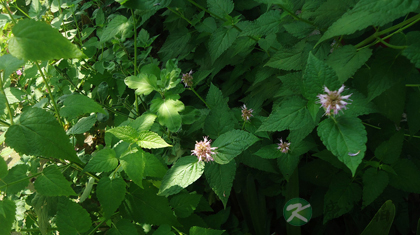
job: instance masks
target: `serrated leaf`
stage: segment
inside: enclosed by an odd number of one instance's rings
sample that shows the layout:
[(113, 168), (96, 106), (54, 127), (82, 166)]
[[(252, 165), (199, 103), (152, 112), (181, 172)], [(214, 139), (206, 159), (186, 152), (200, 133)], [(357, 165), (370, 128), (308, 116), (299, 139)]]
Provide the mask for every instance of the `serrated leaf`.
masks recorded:
[(268, 66), (270, 67), (288, 71), (293, 70), (300, 70), (303, 68), (304, 60), (303, 56), (302, 56), (306, 43), (305, 41), (301, 41), (295, 45), (291, 48), (280, 48), (270, 59), (264, 66)]
[(396, 171), (396, 175), (392, 174), (388, 175), (390, 176), (389, 184), (394, 187), (398, 189), (402, 190), (406, 192), (416, 193), (420, 193), (420, 171), (416, 165), (411, 161), (407, 159), (400, 159), (391, 167)]
[(0, 224), (3, 226), (0, 226), (0, 234), (5, 234), (3, 235), (11, 234), (12, 225), (15, 220), (16, 212), (16, 206), (14, 202), (13, 201), (6, 198), (3, 198), (0, 202)]
[(236, 39), (239, 33), (238, 30), (232, 27), (227, 28), (225, 27), (219, 27), (216, 31), (212, 33), (208, 42), (209, 44), (209, 52), (211, 59), (212, 63), (214, 63), (220, 56), (224, 52), (231, 46)]
[(249, 22), (249, 24), (243, 26), (245, 26), (246, 27), (241, 27), (242, 31), (239, 36), (241, 37), (246, 36), (263, 36), (270, 33), (270, 34), (274, 34), (280, 31), (280, 30), (282, 19), (280, 12), (276, 10), (272, 10), (265, 13), (260, 16), (253, 22)]
[(232, 0), (207, 0), (207, 4), (210, 11), (221, 17), (224, 17), (232, 12), (234, 8), (234, 4)]
[(142, 182), (145, 169), (146, 165), (146, 152), (145, 152), (141, 149), (134, 153), (131, 153), (120, 158), (121, 164), (123, 168), (126, 173), (134, 183), (135, 183), (142, 188)]
[(404, 137), (404, 132), (402, 131), (398, 131), (400, 132), (395, 133), (389, 140), (385, 141), (378, 146), (375, 150), (375, 157), (379, 159), (383, 162), (388, 164), (392, 164), (397, 161), (400, 156), (402, 149)]
[(313, 100), (317, 99), (317, 95), (323, 93), (324, 86), (331, 90), (338, 90), (342, 84), (338, 80), (338, 78), (334, 70), (324, 62), (315, 57), (311, 52), (308, 58), (304, 76), (304, 90), (303, 95), (309, 100)]
[[(20, 182), (17, 181), (19, 181), (27, 177), (27, 175), (28, 165), (22, 164), (18, 164), (20, 165), (16, 165), (11, 168), (6, 176), (0, 180), (0, 187), (4, 187), (6, 184), (7, 185), (7, 186), (6, 193), (12, 195), (22, 190), (26, 187), (27, 187), (29, 183), (29, 178), (28, 180), (24, 180)], [(18, 182), (16, 183), (10, 185), (8, 185), (7, 184), (13, 183), (13, 182)]]
[(108, 172), (113, 170), (117, 167), (118, 163), (118, 160), (115, 153), (114, 149), (105, 148), (94, 152), (93, 157), (88, 163), (85, 168), (86, 171), (91, 172)]
[(140, 117), (136, 118), (132, 123), (128, 124), (139, 132), (144, 131), (149, 131), (152, 126), (157, 116), (155, 114), (147, 113), (143, 113)]
[(227, 107), (228, 98), (224, 98), (224, 97), (220, 89), (215, 86), (214, 86), (211, 82), (209, 91), (206, 97), (206, 101), (208, 105), (209, 105), (211, 109), (214, 109), (219, 106), (224, 105), (222, 106), (226, 105)]
[(389, 179), (388, 174), (384, 171), (380, 171), (374, 168), (369, 168), (364, 172), (363, 177), (363, 203), (362, 207), (365, 207), (372, 203), (377, 197), (381, 195), (383, 191), (388, 185)]
[(96, 188), (96, 195), (102, 207), (106, 218), (110, 218), (120, 205), (124, 199), (126, 192), (126, 184), (122, 178), (116, 178), (111, 180), (109, 177), (105, 176), (100, 179)]
[(65, 105), (60, 110), (60, 115), (71, 119), (84, 114), (93, 112), (97, 112), (101, 113), (106, 114), (105, 110), (97, 103), (91, 99), (85, 96), (81, 95), (72, 95), (65, 97), (63, 104)]
[(124, 34), (126, 31), (133, 30), (133, 27), (131, 23), (126, 17), (121, 15), (117, 15), (108, 23), (106, 27), (103, 31), (100, 37), (100, 41), (103, 43), (106, 42), (116, 36), (117, 34), (122, 33)]
[(318, 44), (326, 40), (335, 36), (352, 34), (358, 30), (361, 30), (371, 25), (376, 26), (382, 26), (396, 19), (416, 10), (419, 4), (419, 1), (409, 0), (404, 0), (396, 2), (392, 1), (389, 1), (385, 3), (374, 0), (361, 0), (353, 8), (349, 10), (339, 19), (331, 25), (318, 42)]
[(208, 228), (204, 228), (196, 226), (194, 226), (190, 228), (189, 234), (192, 235), (221, 235), (226, 231), (224, 230), (217, 230)]
[(219, 198), (222, 202), (225, 209), (228, 201), (235, 176), (236, 170), (236, 165), (235, 161), (231, 161), (227, 164), (222, 165), (214, 163), (206, 165), (205, 170), (205, 176), (207, 181), (209, 185)]
[(353, 89), (348, 89), (350, 90), (343, 92), (346, 94), (351, 94), (351, 98), (350, 96), (351, 102), (345, 107), (348, 108), (342, 112), (349, 116), (357, 116), (378, 112), (378, 111), (375, 105), (367, 98), (358, 91)]
[(30, 19), (20, 20), (12, 29), (13, 37), (9, 41), (8, 47), (10, 54), (19, 59), (30, 60), (34, 61), (39, 60), (45, 61), (47, 60), (60, 59), (81, 58), (85, 56), (78, 48), (65, 38), (61, 34), (58, 30), (54, 29), (49, 25), (44, 22)]
[(137, 90), (134, 92), (138, 95), (147, 95), (151, 93), (153, 90), (158, 91), (157, 82), (157, 77), (153, 74), (149, 74), (141, 73), (136, 76), (130, 76), (124, 79), (125, 84), (129, 87), (129, 88)]
[(80, 205), (66, 198), (61, 197), (59, 201), (57, 211), (56, 222), (58, 230), (61, 234), (65, 235), (69, 235), (80, 234), (88, 231), (92, 224), (92, 222), (88, 212)]
[(97, 118), (95, 114), (93, 114), (88, 117), (84, 117), (80, 119), (79, 120), (74, 126), (67, 131), (67, 135), (82, 134), (90, 130), (96, 122)]
[(115, 223), (113, 227), (107, 231), (107, 235), (129, 235), (136, 234), (137, 232), (136, 226), (127, 219), (122, 219)]
[(323, 222), (324, 224), (328, 221), (349, 212), (353, 208), (354, 204), (360, 200), (362, 193), (362, 191), (359, 185), (351, 182), (353, 181), (343, 173), (335, 175), (324, 198), (324, 217)]
[(316, 25), (321, 28), (327, 28), (333, 23), (341, 17), (346, 11), (354, 6), (357, 1), (342, 1), (338, 2), (334, 0), (327, 0), (320, 5), (313, 14), (313, 17), (316, 17), (314, 21), (315, 21)]
[(162, 125), (166, 126), (172, 132), (176, 132), (180, 129), (182, 122), (181, 115), (178, 113), (184, 110), (184, 105), (180, 100), (176, 100), (167, 98), (167, 99), (156, 98), (152, 100), (152, 104), (150, 110), (153, 112), (157, 113), (159, 123)]
[(218, 147), (215, 151), (216, 153), (213, 157), (216, 163), (221, 164), (226, 164), (233, 160), (237, 156), (247, 149), (249, 147), (259, 140), (256, 136), (248, 132), (240, 130), (232, 130), (221, 135), (216, 139), (212, 145), (212, 147)]
[(165, 140), (161, 138), (158, 134), (150, 131), (144, 131), (139, 133), (138, 139), (136, 143), (141, 147), (143, 148), (152, 149), (169, 147), (172, 146), (165, 142)]
[(311, 36), (311, 33), (316, 29), (315, 26), (312, 25), (302, 21), (293, 21), (293, 22), (286, 24), (283, 26), (286, 30), (289, 33), (295, 37), (299, 39), (302, 39)]
[(334, 69), (338, 77), (339, 83), (343, 83), (349, 78), (354, 75), (355, 72), (370, 58), (372, 54), (372, 50), (368, 48), (364, 48), (358, 51), (353, 45), (345, 45), (334, 50), (332, 54), (331, 53), (326, 61), (326, 63)]
[(34, 186), (38, 193), (47, 196), (70, 196), (77, 195), (71, 187), (71, 183), (68, 181), (66, 179), (60, 171), (55, 165), (51, 165), (44, 169), (41, 176), (37, 177), (35, 181)]
[(137, 185), (131, 185), (120, 210), (123, 209), (123, 216), (125, 213), (131, 216), (134, 221), (141, 223), (148, 223), (156, 225), (166, 224), (174, 226), (180, 225), (174, 215), (167, 198), (162, 196), (157, 196), (158, 190), (149, 182), (143, 181), (144, 189), (139, 188)]
[(379, 234), (389, 234), (390, 229), (393, 223), (395, 217), (396, 211), (395, 205), (393, 204), (391, 200), (387, 200), (381, 207), (375, 215), (368, 225), (361, 234), (362, 235)]
[(197, 157), (193, 156), (187, 156), (181, 158), (168, 170), (163, 179), (160, 186), (158, 194), (162, 196), (169, 196), (177, 193), (188, 186), (193, 183), (199, 178), (200, 178), (203, 173), (204, 169), (204, 165), (205, 165), (203, 161), (198, 161)]
[[(335, 119), (331, 118), (326, 119), (319, 124), (318, 129), (318, 134), (326, 147), (342, 162), (349, 168), (354, 176), (356, 171), (364, 156), (366, 150), (367, 134), (365, 129), (360, 119), (353, 117), (341, 116)], [(351, 155), (356, 154), (355, 157)]]
[(49, 113), (42, 109), (36, 108), (30, 108), (22, 113), (19, 120), (14, 125), (10, 126), (6, 133), (6, 144), (15, 150), (16, 152), (34, 156), (40, 156), (65, 159), (74, 162), (81, 163), (77, 156), (73, 147), (70, 143), (68, 137), (63, 129), (54, 117)]
[(0, 70), (4, 70), (3, 79), (8, 78), (9, 78), (10, 75), (20, 68), (25, 64), (25, 61), (17, 58), (10, 54), (5, 54), (0, 57)]
[(181, 218), (185, 218), (189, 216), (194, 212), (197, 207), (199, 202), (202, 197), (203, 196), (195, 193), (190, 193), (188, 194), (180, 194), (173, 196), (170, 200), (170, 204), (174, 210), (177, 217)]
[(106, 131), (112, 134), (116, 137), (126, 142), (131, 143), (136, 143), (137, 140), (139, 135), (139, 131), (138, 133), (133, 127), (129, 126), (120, 126), (108, 130)]
[(310, 114), (306, 107), (307, 101), (297, 96), (294, 96), (282, 102), (280, 106), (273, 110), (273, 111), (270, 115), (263, 123), (257, 131), (281, 131), (286, 129), (295, 130), (300, 128), (306, 125), (312, 119)]

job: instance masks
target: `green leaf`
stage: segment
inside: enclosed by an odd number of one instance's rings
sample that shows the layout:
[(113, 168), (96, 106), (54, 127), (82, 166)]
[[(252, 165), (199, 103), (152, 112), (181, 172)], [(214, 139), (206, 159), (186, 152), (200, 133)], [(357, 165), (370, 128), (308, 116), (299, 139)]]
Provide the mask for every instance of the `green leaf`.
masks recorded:
[(315, 26), (312, 25), (302, 21), (293, 21), (293, 22), (286, 24), (283, 26), (286, 30), (289, 33), (295, 37), (299, 39), (302, 39), (311, 36), (315, 29), (316, 29)]
[(234, 4), (232, 0), (207, 0), (207, 4), (210, 12), (211, 12), (221, 17), (224, 17), (232, 12), (234, 8)]
[(186, 106), (184, 111), (183, 111), (181, 115), (182, 121), (183, 124), (187, 124), (188, 125), (193, 123), (198, 120), (201, 116), (201, 114), (200, 110), (195, 108), (191, 106)]
[(170, 226), (166, 224), (164, 224), (160, 226), (159, 227), (156, 231), (154, 231), (152, 235), (175, 235), (175, 233), (170, 230), (172, 230)]
[(166, 68), (161, 70), (160, 77), (161, 81), (161, 85), (160, 86), (164, 88), (166, 91), (176, 87), (179, 83), (180, 82), (179, 77), (181, 73), (181, 68), (180, 70), (177, 66), (177, 61), (173, 59), (166, 61)]
[(146, 155), (147, 153), (140, 149), (136, 152), (135, 153), (131, 153), (120, 158), (121, 164), (123, 168), (126, 173), (134, 183), (135, 183), (142, 188), (143, 188), (142, 183), (144, 173), (146, 165)]
[(57, 197), (52, 197), (44, 196), (38, 193), (36, 193), (34, 198), (32, 199), (31, 204), (37, 216), (37, 220), (39, 228), (42, 234), (48, 234), (47, 232), (50, 227), (51, 227), (50, 222), (51, 212), (56, 213), (57, 206), (58, 202)]
[(52, 165), (47, 167), (43, 170), (42, 175), (38, 177), (35, 181), (34, 186), (38, 193), (47, 196), (70, 196), (77, 195), (71, 187), (71, 183), (65, 178), (57, 166)]
[(291, 48), (287, 48), (283, 47), (278, 50), (270, 59), (265, 65), (270, 67), (288, 71), (293, 70), (301, 70), (303, 67), (304, 62), (303, 53), (306, 43), (305, 41), (301, 41)]
[(4, 94), (0, 93), (0, 115), (6, 114), (6, 103), (9, 101), (6, 98), (6, 96)]
[(138, 139), (139, 133), (131, 126), (120, 126), (108, 130), (106, 131), (112, 134), (116, 137), (126, 142), (131, 143), (136, 143)]
[(372, 54), (372, 50), (368, 48), (364, 48), (358, 51), (353, 45), (345, 45), (334, 50), (332, 54), (331, 53), (326, 61), (326, 63), (334, 69), (338, 77), (339, 83), (343, 84), (349, 78), (354, 75), (354, 74), (361, 66), (365, 64)]
[(163, 148), (172, 146), (165, 142), (165, 140), (161, 138), (158, 134), (150, 131), (142, 131), (144, 132), (140, 132), (138, 138), (137, 143), (140, 147), (150, 149)]
[(81, 115), (93, 112), (97, 112), (101, 113), (106, 114), (105, 110), (97, 103), (91, 99), (85, 96), (81, 95), (70, 95), (64, 98), (64, 107), (61, 108), (60, 113), (61, 116), (66, 117), (71, 119)]
[(179, 100), (169, 99), (168, 98), (164, 100), (160, 98), (156, 98), (152, 100), (152, 104), (150, 108), (151, 111), (157, 113), (159, 123), (162, 125), (166, 126), (172, 132), (177, 132), (181, 127), (182, 122), (181, 115), (178, 113), (185, 109), (184, 108), (184, 104)]
[(139, 188), (137, 185), (131, 185), (120, 210), (122, 209), (122, 213), (130, 215), (134, 221), (141, 223), (147, 223), (157, 225), (166, 224), (174, 226), (180, 225), (176, 219), (170, 206), (167, 198), (162, 196), (157, 195), (158, 191), (149, 181), (143, 181), (144, 189)]
[(134, 92), (138, 95), (147, 95), (151, 93), (153, 90), (158, 91), (157, 82), (157, 78), (154, 74), (149, 74), (141, 73), (136, 76), (130, 76), (124, 79), (125, 84), (129, 87), (129, 88), (137, 90)]
[(113, 227), (107, 231), (107, 235), (128, 235), (137, 234), (137, 230), (135, 225), (128, 220), (126, 219), (122, 219), (115, 223)]
[(407, 159), (400, 159), (392, 166), (396, 173), (396, 175), (390, 173), (390, 179), (389, 184), (395, 188), (402, 190), (406, 192), (416, 193), (420, 193), (420, 171), (416, 165), (411, 161)]
[(103, 31), (100, 37), (100, 41), (103, 43), (108, 41), (116, 36), (120, 33), (125, 34), (129, 31), (133, 31), (133, 26), (129, 20), (124, 16), (120, 15), (117, 15), (108, 23), (106, 27)]
[(374, 0), (361, 0), (353, 8), (349, 10), (339, 19), (331, 25), (318, 42), (318, 44), (326, 40), (335, 36), (352, 34), (358, 30), (362, 30), (369, 26), (382, 26), (396, 19), (416, 10), (419, 4), (419, 1), (409, 0), (402, 0), (397, 2), (391, 1), (385, 3)]
[(351, 0), (342, 1), (338, 2), (334, 0), (327, 0), (320, 5), (313, 14), (313, 17), (316, 17), (314, 21), (319, 28), (327, 28), (333, 23), (341, 17), (347, 10), (351, 8), (355, 5), (355, 1)]
[(1, 158), (0, 156), (0, 179), (4, 179), (4, 176), (5, 178), (8, 174), (8, 168), (7, 164), (2, 156)]
[(221, 135), (216, 139), (212, 145), (212, 147), (218, 147), (215, 151), (214, 159), (216, 163), (221, 164), (226, 164), (233, 160), (237, 156), (247, 149), (249, 147), (259, 140), (256, 136), (248, 132), (240, 130), (232, 130)]
[(295, 130), (300, 128), (304, 126), (312, 120), (310, 113), (306, 107), (307, 101), (300, 97), (296, 96), (292, 96), (292, 97), (282, 102), (280, 106), (274, 109), (270, 115), (263, 123), (257, 131), (282, 131), (286, 129)]
[(404, 137), (404, 131), (400, 131), (396, 133), (387, 141), (385, 141), (378, 146), (375, 151), (375, 157), (379, 159), (383, 162), (389, 164), (391, 164), (397, 161), (400, 156), (402, 149)]
[(383, 191), (388, 185), (389, 179), (388, 175), (385, 171), (381, 171), (374, 168), (369, 168), (364, 172), (363, 177), (363, 204), (362, 206), (363, 208), (367, 206), (373, 202), (377, 197), (381, 195)]
[(361, 199), (362, 191), (359, 185), (355, 183), (352, 183), (352, 179), (345, 176), (345, 172), (340, 174), (335, 175), (324, 198), (324, 217), (323, 221), (324, 225), (327, 221), (339, 217), (344, 214), (350, 212), (354, 205), (356, 203)]
[(25, 61), (20, 59), (18, 59), (10, 54), (6, 54), (0, 57), (0, 70), (4, 70), (3, 79), (9, 78), (9, 76), (17, 70), (21, 68), (25, 63)]
[(22, 97), (26, 96), (26, 93), (18, 88), (14, 87), (6, 87), (4, 90), (6, 95), (7, 101), (8, 99), (9, 104), (12, 104), (21, 102), (26, 99), (22, 98)]
[(186, 56), (191, 51), (188, 51), (188, 47), (190, 39), (191, 39), (191, 34), (190, 32), (187, 28), (183, 27), (185, 28), (180, 28), (175, 31), (170, 33), (165, 42), (162, 46), (158, 52), (162, 54), (163, 58), (163, 60), (168, 60), (174, 58)]
[(81, 161), (77, 158), (76, 153), (65, 132), (55, 118), (49, 113), (42, 109), (36, 108), (30, 108), (23, 112), (20, 117), (19, 121), (15, 122), (14, 125), (10, 126), (6, 133), (6, 144), (15, 150), (16, 152), (28, 155), (36, 156), (40, 156), (65, 159), (74, 162), (81, 163)]
[(342, 162), (349, 168), (354, 176), (356, 171), (364, 156), (366, 150), (367, 134), (365, 129), (360, 119), (353, 117), (341, 116), (335, 119), (333, 118), (328, 118), (321, 122), (318, 127), (318, 134), (326, 147)]
[(382, 114), (390, 120), (399, 125), (402, 115), (403, 115), (406, 98), (405, 91), (406, 93), (406, 88), (404, 83), (400, 82), (391, 87), (373, 100), (373, 102), (376, 106), (380, 113)]
[(262, 158), (269, 159), (276, 159), (281, 157), (284, 156), (284, 152), (283, 154), (278, 148), (277, 150), (278, 145), (276, 144), (272, 144), (270, 145), (266, 145), (258, 150), (258, 151), (254, 153), (256, 155)]
[(88, 117), (84, 117), (78, 120), (78, 122), (71, 128), (67, 131), (67, 135), (83, 134), (84, 133), (90, 130), (96, 122), (97, 119), (96, 114), (93, 114)]
[(118, 163), (118, 160), (115, 153), (114, 149), (105, 148), (100, 150), (93, 153), (93, 157), (88, 163), (85, 168), (86, 171), (91, 172), (108, 172), (113, 170), (117, 167)]
[(403, 55), (409, 59), (416, 67), (416, 68), (420, 68), (420, 42), (417, 40), (419, 36), (420, 32), (416, 31), (412, 31), (413, 32), (409, 32), (407, 35), (406, 34), (408, 47), (406, 48), (402, 51), (402, 55)]
[(205, 176), (207, 181), (209, 185), (219, 198), (222, 202), (225, 209), (228, 201), (235, 176), (236, 172), (236, 165), (235, 161), (231, 161), (227, 164), (220, 165), (215, 163), (207, 164), (205, 168)]
[(152, 177), (162, 179), (165, 174), (166, 174), (167, 170), (167, 166), (162, 163), (156, 156), (147, 152), (145, 152), (145, 161), (146, 161), (145, 165), (144, 176), (147, 177)]
[(363, 231), (360, 235), (382, 234), (389, 234), (390, 229), (393, 224), (394, 218), (395, 218), (396, 210), (395, 206), (392, 202), (391, 200), (387, 200), (381, 207), (375, 215), (368, 225)]
[(219, 27), (216, 31), (211, 34), (209, 41), (209, 52), (211, 59), (212, 63), (214, 63), (220, 56), (225, 51), (231, 46), (236, 39), (238, 35), (238, 30), (232, 27), (227, 28), (225, 27)]
[(116, 178), (111, 180), (108, 176), (105, 176), (100, 179), (96, 188), (96, 195), (102, 207), (106, 218), (110, 218), (120, 205), (124, 199), (126, 192), (126, 184), (122, 178)]
[(180, 194), (173, 196), (170, 200), (170, 204), (174, 210), (177, 217), (180, 218), (185, 218), (189, 216), (194, 212), (197, 207), (202, 196), (202, 195), (197, 194), (194, 192), (195, 193), (184, 194)]
[(420, 120), (420, 102), (417, 101), (420, 100), (420, 90), (416, 89), (409, 89), (411, 90), (407, 90), (406, 105), (405, 110), (406, 108), (407, 120), (410, 133), (410, 134), (414, 135), (416, 133), (420, 130), (420, 122), (417, 120)]
[(61, 197), (59, 200), (57, 211), (56, 222), (58, 230), (61, 234), (66, 235), (81, 234), (89, 230), (92, 224), (92, 222), (88, 212), (80, 205), (66, 198)]
[(198, 161), (197, 157), (193, 156), (187, 156), (181, 158), (168, 170), (163, 179), (160, 186), (158, 194), (162, 196), (169, 196), (177, 193), (188, 186), (196, 181), (203, 174), (204, 168), (205, 163), (201, 161)]
[(309, 100), (313, 100), (317, 99), (317, 95), (323, 93), (324, 86), (331, 90), (338, 90), (341, 85), (336, 74), (334, 70), (324, 62), (315, 57), (311, 52), (309, 55), (304, 76), (304, 96)]
[(371, 113), (375, 113), (378, 112), (378, 111), (375, 105), (367, 98), (358, 91), (353, 89), (350, 89), (344, 93), (348, 94), (352, 94), (351, 95), (350, 99), (352, 100), (346, 107), (348, 108), (342, 113), (344, 113), (348, 116), (358, 116), (367, 114)]
[(3, 187), (8, 184), (11, 184), (7, 186), (6, 193), (12, 195), (17, 193), (27, 187), (29, 183), (29, 179), (27, 180), (19, 181), (27, 177), (27, 175), (28, 165), (22, 164), (21, 164), (13, 166), (8, 173), (0, 182), (0, 187)]
[(10, 54), (19, 59), (36, 61), (41, 60), (43, 61), (57, 59), (82, 58), (84, 55), (78, 48), (65, 38), (61, 34), (58, 30), (54, 29), (49, 25), (44, 22), (32, 20), (33, 19), (26, 19), (20, 21), (12, 28), (13, 36), (9, 41), (8, 47)]
[(0, 202), (0, 224), (3, 226), (0, 226), (0, 234), (4, 235), (11, 234), (12, 225), (15, 220), (16, 212), (16, 206), (14, 202), (13, 201), (6, 198), (3, 198)]
[(139, 117), (137, 118), (132, 122), (128, 125), (130, 126), (137, 130), (138, 132), (145, 131), (149, 131), (152, 126), (157, 116), (154, 114), (148, 113), (144, 113)]
[[(274, 34), (280, 31), (281, 23), (282, 19), (281, 14), (279, 11), (275, 10), (271, 10), (267, 12), (258, 17), (255, 21), (245, 25), (247, 27), (241, 27), (242, 31), (239, 36), (241, 37), (246, 36), (263, 36), (269, 34)], [(239, 22), (238, 27), (240, 24)]]
[(190, 228), (189, 234), (192, 235), (220, 235), (224, 233), (226, 231), (224, 230), (217, 230), (208, 228), (204, 228), (196, 226), (194, 226)]

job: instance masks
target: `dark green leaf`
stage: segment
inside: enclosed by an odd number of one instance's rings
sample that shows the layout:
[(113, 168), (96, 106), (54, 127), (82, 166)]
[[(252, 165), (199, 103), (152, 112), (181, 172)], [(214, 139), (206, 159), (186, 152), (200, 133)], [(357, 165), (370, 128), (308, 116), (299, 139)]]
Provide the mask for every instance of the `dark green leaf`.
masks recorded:
[(77, 195), (71, 187), (71, 183), (68, 181), (66, 179), (60, 171), (55, 165), (51, 165), (44, 169), (41, 176), (36, 179), (34, 186), (38, 193), (47, 196), (66, 196)]
[(385, 141), (375, 149), (375, 157), (383, 161), (384, 163), (391, 164), (397, 161), (400, 156), (402, 149), (404, 137), (404, 131), (400, 131), (396, 133), (387, 141)]
[(1, 158), (0, 156), (0, 179), (4, 179), (4, 177), (6, 177), (8, 173), (8, 168), (7, 164), (2, 156)]
[(0, 187), (5, 187), (6, 184), (8, 184), (16, 182), (15, 184), (9, 185), (8, 185), (6, 190), (2, 189), (2, 191), (6, 191), (6, 193), (12, 195), (17, 193), (27, 187), (29, 183), (29, 180), (19, 181), (26, 178), (27, 176), (28, 165), (22, 164), (18, 164), (20, 165), (16, 165), (10, 169), (8, 174), (6, 170), (6, 176), (0, 180)]
[(0, 234), (5, 235), (11, 234), (12, 225), (15, 220), (16, 212), (16, 206), (14, 202), (6, 198), (3, 198), (0, 202), (0, 225), (1, 223), (0, 230)]
[(114, 149), (110, 149), (106, 148), (94, 152), (93, 157), (88, 163), (85, 168), (86, 171), (93, 172), (106, 172), (114, 170), (117, 166), (118, 164), (118, 160), (115, 153)]
[[(265, 13), (260, 16), (253, 22), (249, 22), (248, 24), (244, 25), (246, 27), (241, 27), (242, 31), (239, 36), (241, 37), (244, 36), (263, 36), (270, 33), (274, 34), (280, 31), (281, 24), (280, 24), (282, 20), (281, 13), (276, 10), (272, 10)], [(237, 25), (239, 26), (242, 24), (240, 23)]]
[(174, 235), (176, 234), (171, 231), (171, 227), (169, 225), (165, 224), (160, 226), (159, 227), (152, 235)]
[(6, 54), (0, 57), (0, 70), (4, 70), (3, 79), (7, 79), (10, 75), (20, 68), (25, 64), (25, 61), (20, 59), (18, 59), (10, 54)]
[(231, 190), (235, 176), (236, 170), (236, 165), (235, 161), (231, 161), (227, 164), (222, 165), (214, 163), (207, 164), (205, 170), (205, 176), (207, 181), (212, 189), (216, 194), (222, 202), (225, 208), (230, 195)]
[(146, 154), (149, 154), (140, 149), (137, 152), (128, 154), (120, 158), (122, 167), (131, 180), (139, 186), (142, 187), (142, 182), (146, 165)]
[(84, 117), (78, 120), (78, 122), (71, 128), (67, 131), (67, 134), (70, 135), (78, 134), (82, 134), (90, 130), (96, 122), (97, 118), (95, 114), (93, 114), (88, 117)]
[(361, 234), (361, 235), (382, 234), (389, 234), (392, 225), (395, 217), (396, 211), (395, 205), (393, 204), (391, 200), (387, 200), (381, 207), (375, 215), (371, 221)]
[(122, 219), (115, 223), (114, 225), (111, 229), (107, 231), (107, 235), (131, 235), (136, 234), (138, 233), (135, 225), (128, 220), (126, 219)]
[(189, 233), (191, 235), (220, 235), (224, 233), (224, 230), (217, 230), (208, 228), (204, 228), (195, 226), (193, 227), (191, 227)]
[(93, 112), (97, 112), (106, 114), (106, 113), (102, 107), (97, 103), (91, 99), (85, 96), (81, 95), (71, 95), (66, 97), (65, 98), (64, 102), (64, 107), (61, 108), (60, 113), (61, 116), (70, 118), (71, 119), (84, 114)]
[(104, 215), (106, 218), (110, 218), (120, 205), (124, 199), (126, 192), (126, 184), (122, 178), (116, 178), (111, 180), (109, 177), (105, 176), (99, 180), (98, 184), (96, 188), (96, 195), (102, 207), (103, 207)]
[(172, 197), (170, 201), (170, 204), (174, 210), (177, 217), (181, 218), (185, 218), (189, 216), (194, 212), (197, 207), (202, 195), (201, 195), (194, 193), (190, 193), (188, 194), (179, 194)]
[(234, 4), (232, 0), (207, 0), (207, 4), (210, 11), (219, 16), (222, 17), (229, 14), (233, 11), (234, 7)]
[(389, 184), (394, 187), (398, 189), (402, 190), (406, 192), (416, 193), (420, 193), (420, 171), (416, 165), (411, 161), (407, 159), (400, 159), (392, 166), (396, 173), (396, 175), (392, 174), (388, 175), (390, 176)]
[(411, 90), (407, 90), (406, 105), (405, 109), (406, 109), (407, 120), (410, 133), (410, 134), (414, 134), (418, 132), (420, 129), (420, 122), (417, 120), (420, 120), (420, 102), (418, 102), (420, 99), (420, 91), (417, 89), (413, 90), (409, 89)]
[(303, 68), (304, 60), (307, 58), (302, 58), (303, 51), (306, 45), (305, 41), (301, 41), (291, 48), (280, 48), (271, 58), (265, 65), (266, 66), (289, 71), (292, 70), (300, 70)]
[(380, 113), (395, 123), (400, 123), (404, 109), (406, 99), (405, 98), (405, 84), (401, 83), (397, 83), (397, 84), (393, 86), (374, 99), (373, 101)]
[(362, 207), (365, 207), (372, 203), (377, 197), (381, 195), (383, 191), (388, 185), (389, 179), (388, 175), (385, 171), (381, 171), (374, 168), (369, 168), (364, 172), (363, 177), (363, 203)]
[(88, 212), (80, 205), (66, 198), (60, 198), (58, 204), (56, 220), (57, 227), (59, 232), (64, 235), (69, 235), (80, 234), (88, 231), (92, 224), (92, 222)]
[(236, 156), (240, 154), (244, 151), (249, 147), (259, 140), (257, 137), (248, 132), (240, 130), (233, 130), (223, 134), (218, 137), (212, 145), (212, 147), (218, 147), (215, 151), (214, 159), (216, 163), (221, 164), (226, 164), (233, 160)]
[(216, 31), (211, 34), (209, 41), (209, 51), (212, 62), (213, 63), (218, 59), (220, 55), (228, 49), (233, 43), (236, 39), (238, 35), (238, 30), (232, 27), (227, 28), (225, 27), (219, 27)]

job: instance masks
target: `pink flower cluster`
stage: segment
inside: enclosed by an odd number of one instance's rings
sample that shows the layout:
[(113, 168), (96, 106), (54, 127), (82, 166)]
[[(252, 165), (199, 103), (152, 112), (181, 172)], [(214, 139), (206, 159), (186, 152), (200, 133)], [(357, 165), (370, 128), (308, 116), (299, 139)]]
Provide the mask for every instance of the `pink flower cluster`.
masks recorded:
[(338, 91), (330, 91), (325, 85), (324, 87), (324, 91), (328, 94), (319, 94), (317, 97), (319, 98), (319, 102), (321, 105), (325, 110), (325, 115), (330, 116), (332, 113), (334, 116), (338, 114), (340, 110), (347, 109), (346, 105), (351, 103), (346, 102), (352, 94), (343, 96), (341, 94), (344, 90), (345, 86), (343, 84), (339, 89)]
[(199, 161), (209, 162), (210, 161), (214, 161), (213, 157), (211, 155), (215, 154), (216, 153), (212, 151), (217, 149), (217, 147), (211, 147), (211, 140), (207, 137), (203, 137), (204, 139), (204, 141), (196, 142), (194, 151), (193, 149), (192, 151), (191, 149), (192, 153), (191, 155), (196, 155)]
[(290, 143), (288, 142), (283, 142), (283, 140), (281, 139), (279, 139), (280, 143), (278, 143), (278, 148), (276, 149), (278, 149), (283, 153), (288, 153), (288, 152), (290, 149)]

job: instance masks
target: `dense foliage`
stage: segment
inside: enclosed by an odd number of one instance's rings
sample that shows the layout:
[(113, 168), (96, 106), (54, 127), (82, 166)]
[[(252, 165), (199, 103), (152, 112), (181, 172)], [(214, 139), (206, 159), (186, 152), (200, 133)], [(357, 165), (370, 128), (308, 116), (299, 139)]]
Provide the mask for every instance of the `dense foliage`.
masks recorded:
[[(3, 146), (0, 162), (0, 235), (18, 232), (25, 234), (154, 234), (210, 234), (417, 234), (420, 215), (420, 26), (420, 6), (417, 0), (225, 0), (27, 0), (3, 1), (0, 23), (2, 31), (0, 66), (0, 121)], [(298, 197), (305, 199), (312, 205), (312, 219), (300, 228), (288, 224), (283, 216), (285, 202)]]

